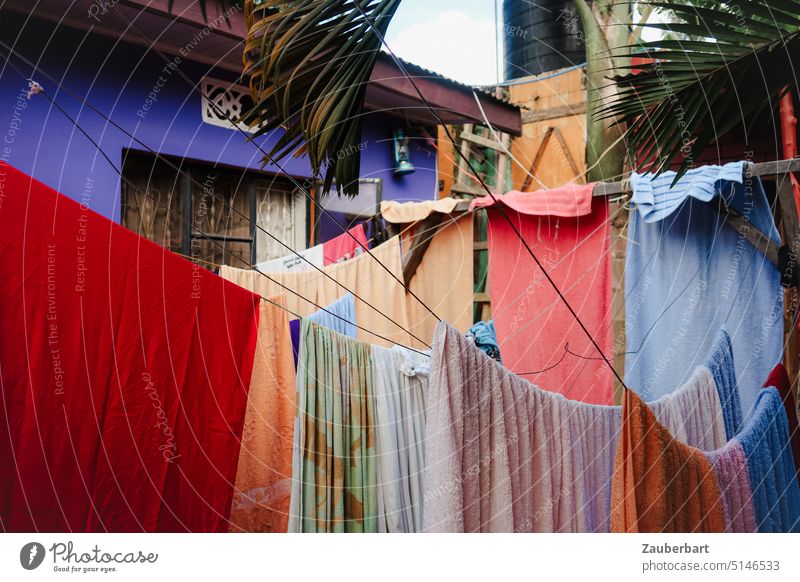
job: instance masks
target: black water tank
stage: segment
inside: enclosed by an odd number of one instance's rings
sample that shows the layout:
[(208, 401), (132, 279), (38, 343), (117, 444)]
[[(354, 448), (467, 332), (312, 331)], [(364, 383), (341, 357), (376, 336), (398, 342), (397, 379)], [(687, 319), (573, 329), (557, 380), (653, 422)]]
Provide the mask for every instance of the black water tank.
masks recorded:
[(505, 79), (509, 80), (567, 67), (585, 62), (585, 46), (582, 25), (572, 0), (538, 0), (534, 3), (526, 0), (503, 0), (503, 30), (505, 62)]

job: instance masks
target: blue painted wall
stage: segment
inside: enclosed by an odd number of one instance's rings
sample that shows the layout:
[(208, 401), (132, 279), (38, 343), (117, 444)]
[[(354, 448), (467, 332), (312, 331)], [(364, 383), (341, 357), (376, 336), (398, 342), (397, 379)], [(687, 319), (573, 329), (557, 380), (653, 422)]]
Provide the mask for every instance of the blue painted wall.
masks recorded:
[[(163, 59), (141, 47), (73, 29), (3, 12), (0, 22), (0, 38), (68, 88), (89, 102), (153, 149), (165, 154), (245, 168), (260, 169), (261, 152), (239, 132), (202, 123), (200, 97), (177, 73), (166, 71)], [(69, 196), (87, 202), (92, 209), (118, 222), (120, 213), (120, 176), (82, 133), (41, 95), (26, 100), (27, 81), (7, 65), (0, 64), (0, 158)], [(418, 171), (401, 179), (393, 177), (392, 130), (403, 121), (382, 113), (367, 113), (364, 122), (365, 147), (362, 153), (362, 177), (383, 179), (383, 198), (391, 200), (422, 200), (436, 197), (436, 152), (422, 137), (410, 135), (412, 160)], [(41, 73), (32, 75), (97, 142), (114, 164), (121, 169), (123, 149), (142, 149), (119, 130), (46, 79)], [(184, 59), (179, 64), (180, 70), (195, 82), (205, 76), (232, 81), (232, 74)], [(280, 163), (286, 171), (299, 178), (311, 176), (307, 158), (287, 158)], [(161, 77), (166, 80), (148, 111), (144, 111), (148, 96)], [(275, 134), (258, 140), (267, 151), (277, 138)], [(33, 68), (13, 58), (14, 63), (29, 77)], [(319, 229), (325, 240), (339, 231), (329, 233), (329, 226)], [(279, 173), (279, 169), (270, 165), (265, 170)]]

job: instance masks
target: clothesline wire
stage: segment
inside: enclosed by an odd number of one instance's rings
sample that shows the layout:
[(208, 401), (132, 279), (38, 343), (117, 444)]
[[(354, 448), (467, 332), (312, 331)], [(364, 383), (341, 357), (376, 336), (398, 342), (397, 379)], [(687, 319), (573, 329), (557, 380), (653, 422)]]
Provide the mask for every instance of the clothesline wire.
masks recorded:
[[(528, 253), (543, 273), (550, 284), (562, 300), (565, 306), (594, 346), (623, 388), (627, 390), (627, 386), (608, 358), (603, 352), (597, 342), (568, 301), (563, 295), (554, 281), (522, 236), (513, 221), (482, 178), (478, 176), (481, 187), (485, 190), (523, 245)], [(473, 174), (477, 173), (468, 157), (463, 155), (455, 145), (455, 141), (449, 129), (439, 114), (429, 103), (403, 64), (397, 57), (386, 41), (385, 37), (365, 12), (359, 3), (355, 1), (354, 5), (373, 31), (404, 76), (410, 83), (421, 100), (429, 111), (436, 117), (454, 148), (469, 167)]]
[[(442, 321), (431, 308), (424, 302), (399, 278), (381, 261), (355, 236), (313, 196), (309, 193), (307, 189), (293, 176), (259, 144), (255, 141), (253, 137), (243, 130), (227, 111), (218, 106), (214, 99), (207, 96), (204, 91), (183, 72), (180, 67), (176, 67), (175, 72), (214, 109), (216, 113), (228, 121), (234, 130), (238, 132), (257, 148), (267, 161), (273, 164), (309, 200), (346, 235), (350, 237), (360, 248), (382, 267), (390, 277), (403, 287), (405, 291), (424, 307), (437, 321)], [(149, 43), (149, 49), (156, 53), (165, 63), (170, 64), (174, 62), (165, 55), (123, 14), (118, 10), (116, 6), (112, 6), (112, 11), (145, 41)]]
[[(44, 89), (39, 92), (45, 96), (52, 105), (57, 109), (90, 141), (126, 185), (142, 193), (169, 214), (185, 224), (191, 224), (183, 216), (177, 213), (151, 194), (137, 187), (128, 180), (99, 145), (78, 122), (56, 102)], [(259, 270), (244, 259), (226, 248), (219, 242), (202, 233), (201, 236), (226, 253), (247, 265), (264, 277), (290, 293), (309, 303), (316, 308), (369, 334), (379, 338), (392, 344), (397, 344), (397, 342), (370, 330), (335, 313), (320, 305)], [(263, 300), (277, 307), (298, 318), (303, 317), (288, 308), (266, 297), (256, 294)], [(412, 348), (407, 348), (423, 355), (428, 355)]]
[[(569, 342), (566, 342), (564, 349), (561, 356), (557, 362), (541, 370), (516, 373), (521, 376), (539, 374), (550, 370), (560, 365), (568, 353), (573, 353), (568, 351)], [(536, 322), (537, 315), (510, 336), (504, 339), (500, 346), (502, 354), (502, 346), (505, 342), (509, 341), (527, 329)], [(609, 244), (609, 248), (602, 253), (598, 259), (587, 268), (587, 271), (595, 266), (606, 257), (613, 252), (613, 247)], [(577, 246), (568, 252), (556, 263), (551, 267), (555, 267), (570, 256), (574, 252)], [(578, 278), (565, 292), (569, 291), (576, 286), (583, 283)], [(542, 307), (545, 310), (552, 307), (558, 303), (557, 298), (550, 305)], [(598, 357), (584, 357), (583, 359), (599, 360), (602, 358)], [(618, 208), (617, 213), (622, 210)], [(613, 316), (612, 321), (610, 325), (613, 325)], [(544, 313), (541, 310), (539, 314)]]
[[(179, 174), (185, 177), (205, 192), (209, 188), (166, 157), (157, 152), (145, 143), (109, 117), (89, 102), (60, 83), (50, 74), (38, 67), (0, 40), (0, 45), (12, 54), (36, 70), (70, 96), (93, 111), (128, 137), (147, 150)], [(427, 343), (407, 329), (383, 311), (377, 308), (354, 291), (348, 288), (333, 277), (322, 268), (314, 264), (304, 256), (236, 208), (217, 193), (215, 189), (211, 189), (211, 194), (214, 199), (218, 200), (227, 208), (235, 213), (256, 229), (263, 233), (309, 265), (311, 267), (352, 295), (371, 309), (418, 341), (427, 346)], [(7, 57), (6, 60), (12, 68), (24, 77), (23, 73)]]

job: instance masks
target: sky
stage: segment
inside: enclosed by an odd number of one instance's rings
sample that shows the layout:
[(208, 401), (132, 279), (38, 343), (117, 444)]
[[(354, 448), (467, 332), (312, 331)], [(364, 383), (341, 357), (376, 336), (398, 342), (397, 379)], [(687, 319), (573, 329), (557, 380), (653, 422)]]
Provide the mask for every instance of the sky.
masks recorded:
[(496, 34), (494, 4), (495, 0), (403, 0), (387, 32), (386, 39), (389, 46), (397, 56), (466, 84), (479, 85), (488, 85), (497, 83)]
[[(496, 40), (496, 31), (502, 28), (502, 0), (403, 0), (386, 34), (387, 43), (397, 56), (466, 84), (477, 85), (492, 85), (502, 80), (502, 67), (498, 78), (498, 62), (503, 63), (503, 54), (497, 55)], [(648, 41), (660, 37), (663, 33), (655, 29), (645, 29), (642, 36)], [(665, 17), (657, 13), (650, 16), (650, 22), (666, 22)], [(495, 25), (495, 2), (498, 8), (499, 27)], [(637, 11), (634, 21), (638, 21), (639, 16)]]

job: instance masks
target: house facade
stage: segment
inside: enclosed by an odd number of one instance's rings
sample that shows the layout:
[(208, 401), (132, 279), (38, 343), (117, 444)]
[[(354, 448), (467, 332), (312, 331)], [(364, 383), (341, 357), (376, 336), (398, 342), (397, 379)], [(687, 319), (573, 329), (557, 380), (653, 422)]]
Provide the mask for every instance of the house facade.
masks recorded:
[[(264, 155), (280, 137), (280, 131), (256, 138), (231, 123), (250, 99), (241, 79), (241, 50), (246, 31), (243, 15), (234, 8), (224, 13), (212, 7), (204, 18), (194, 1), (176, 2), (171, 13), (166, 1), (121, 0), (114, 2), (44, 0), (33, 9), (30, 3), (13, 0), (0, 7), (0, 50), (4, 64), (0, 70), (0, 119), (3, 123), (1, 159), (96, 211), (171, 249), (208, 263), (241, 265), (232, 255), (254, 262), (288, 254), (277, 239), (297, 250), (340, 234), (342, 229), (320, 213), (301, 190), (320, 195), (306, 156), (263, 164)], [(424, 200), (438, 197), (436, 119), (391, 60), (382, 54), (369, 85), (360, 148), (363, 199), (356, 214), (335, 214), (339, 223), (347, 225), (377, 210), (380, 200)], [(450, 123), (474, 121), (478, 114), (470, 89), (426, 71), (421, 80), (428, 99)], [(483, 108), (497, 124), (519, 126), (519, 110), (482, 93)], [(399, 130), (408, 140), (409, 157), (416, 171), (402, 176), (395, 173), (395, 136)], [(319, 199), (333, 211), (338, 210), (336, 194)], [(29, 94), (31, 80), (41, 85), (48, 94)]]

